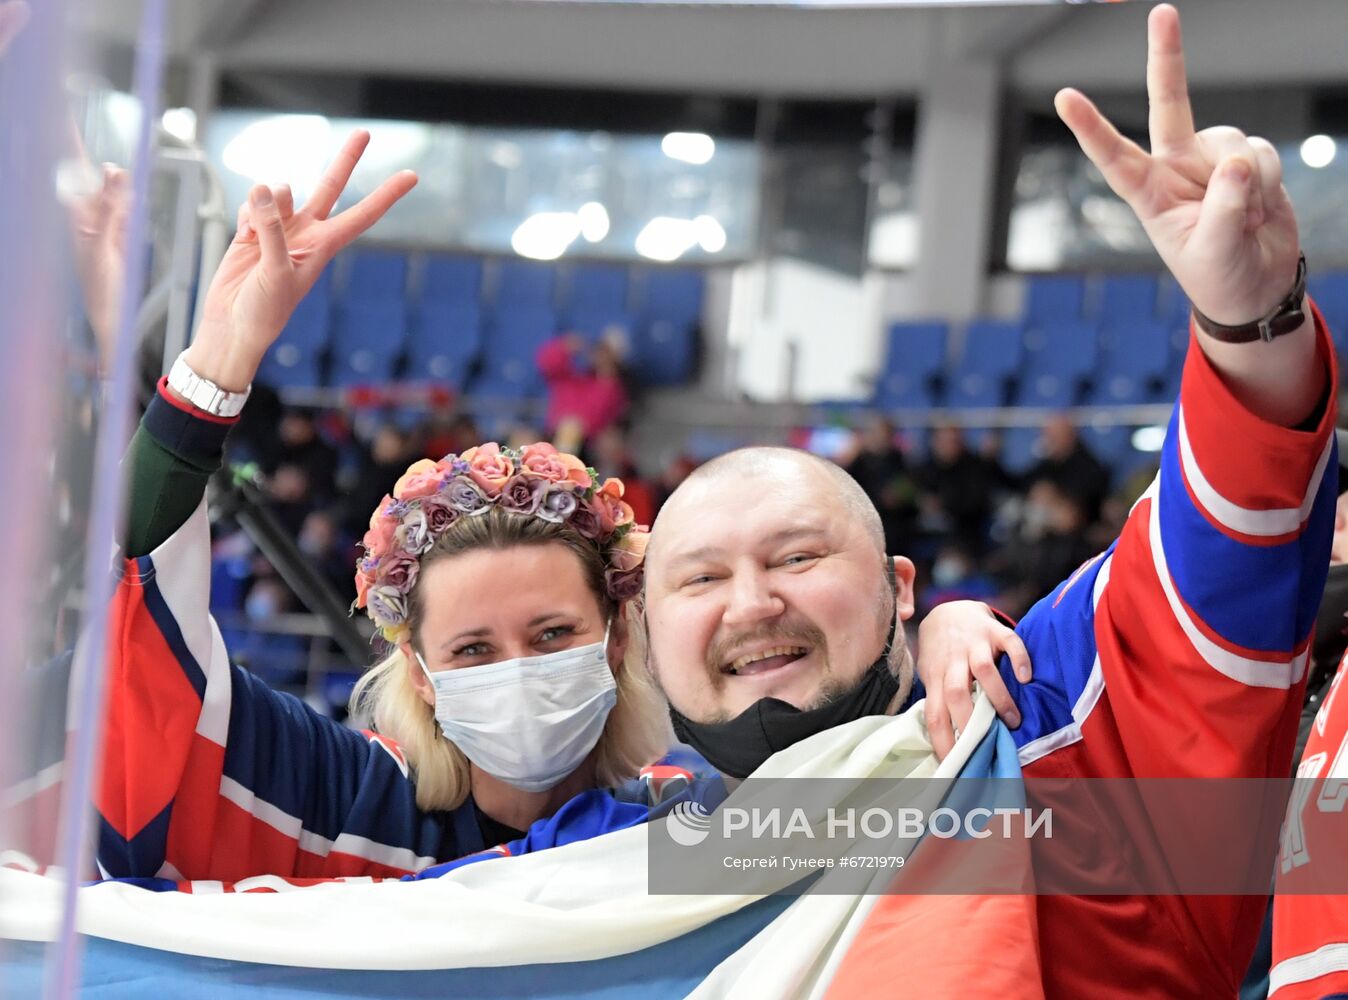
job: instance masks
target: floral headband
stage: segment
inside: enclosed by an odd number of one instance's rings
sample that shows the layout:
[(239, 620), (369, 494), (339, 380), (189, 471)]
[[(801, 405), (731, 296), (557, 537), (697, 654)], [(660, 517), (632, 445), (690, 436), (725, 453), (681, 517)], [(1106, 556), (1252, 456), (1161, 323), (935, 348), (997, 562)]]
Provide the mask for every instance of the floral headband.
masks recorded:
[(612, 477), (599, 486), (597, 473), (575, 456), (560, 452), (550, 444), (538, 443), (516, 450), (488, 443), (436, 461), (424, 459), (412, 464), (371, 517), (355, 579), (357, 596), (352, 608), (364, 608), (388, 642), (396, 644), (409, 640), (408, 596), (416, 581), (422, 556), (459, 518), (483, 515), (493, 508), (566, 525), (596, 544), (606, 563), (605, 578), (607, 593), (616, 601), (628, 600), (640, 592), (649, 528), (635, 523), (632, 509), (623, 499), (624, 485)]

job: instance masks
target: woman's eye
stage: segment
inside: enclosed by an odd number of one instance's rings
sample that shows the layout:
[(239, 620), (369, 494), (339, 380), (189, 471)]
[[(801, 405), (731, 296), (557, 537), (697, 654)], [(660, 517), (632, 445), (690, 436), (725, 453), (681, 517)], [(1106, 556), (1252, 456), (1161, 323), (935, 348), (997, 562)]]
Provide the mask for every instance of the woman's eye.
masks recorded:
[(487, 646), (482, 643), (471, 643), (460, 648), (455, 651), (456, 656), (476, 657), (487, 654)]
[(538, 641), (542, 643), (554, 642), (561, 638), (574, 634), (575, 628), (569, 625), (549, 627), (542, 632)]

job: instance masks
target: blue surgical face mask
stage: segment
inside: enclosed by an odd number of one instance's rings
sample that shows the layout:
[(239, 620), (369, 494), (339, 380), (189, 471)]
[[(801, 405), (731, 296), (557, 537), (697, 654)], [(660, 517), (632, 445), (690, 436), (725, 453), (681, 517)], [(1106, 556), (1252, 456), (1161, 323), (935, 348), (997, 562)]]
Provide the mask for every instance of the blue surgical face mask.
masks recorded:
[(435, 716), (444, 735), (482, 770), (524, 791), (542, 791), (554, 787), (574, 771), (597, 744), (616, 699), (616, 683), (607, 659), (608, 628), (602, 641), (537, 656), (512, 659), (492, 664), (431, 672), (419, 652), (414, 653), (436, 694)]

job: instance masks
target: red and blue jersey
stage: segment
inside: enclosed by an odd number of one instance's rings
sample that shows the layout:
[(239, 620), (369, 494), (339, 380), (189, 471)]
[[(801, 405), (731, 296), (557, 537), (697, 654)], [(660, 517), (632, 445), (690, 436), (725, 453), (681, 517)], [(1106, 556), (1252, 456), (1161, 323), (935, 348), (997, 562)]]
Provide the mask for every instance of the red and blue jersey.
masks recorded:
[[(1001, 672), (1025, 719), (1014, 734), (1025, 778), (1282, 778), (1289, 773), (1315, 617), (1325, 583), (1336, 496), (1332, 405), (1307, 429), (1288, 429), (1260, 420), (1241, 405), (1195, 343), (1190, 345), (1178, 404), (1170, 421), (1157, 477), (1132, 510), (1118, 539), (1028, 612), (1017, 629), (1033, 662), (1033, 682), (1021, 686), (1004, 657)], [(1039, 899), (1038, 918), (1048, 997), (1234, 997), (1264, 918), (1266, 898), (1237, 896), (1098, 897), (1047, 895)], [(1318, 353), (1330, 386), (1337, 385), (1331, 341), (1317, 313)]]

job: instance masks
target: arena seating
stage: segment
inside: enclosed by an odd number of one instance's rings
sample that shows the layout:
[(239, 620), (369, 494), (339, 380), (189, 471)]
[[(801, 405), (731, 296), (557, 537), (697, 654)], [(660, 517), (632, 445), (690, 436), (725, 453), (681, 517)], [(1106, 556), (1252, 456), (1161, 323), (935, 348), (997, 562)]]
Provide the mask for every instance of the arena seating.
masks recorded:
[(258, 377), (274, 387), (308, 389), (385, 383), (391, 380), (430, 381), (460, 391), (509, 400), (533, 398), (544, 390), (534, 366), (534, 353), (543, 341), (563, 331), (580, 332), (593, 342), (615, 330), (627, 344), (627, 366), (638, 383), (676, 386), (690, 381), (696, 370), (704, 288), (703, 274), (693, 269), (638, 268), (596, 263), (556, 265), (522, 260), (491, 260), (443, 254), (411, 254), (393, 250), (360, 249), (336, 260), (297, 309)]

